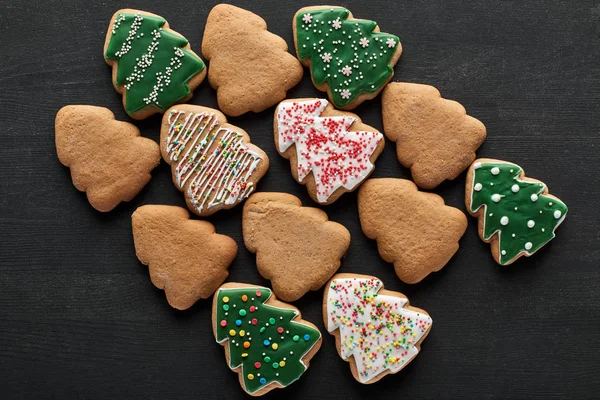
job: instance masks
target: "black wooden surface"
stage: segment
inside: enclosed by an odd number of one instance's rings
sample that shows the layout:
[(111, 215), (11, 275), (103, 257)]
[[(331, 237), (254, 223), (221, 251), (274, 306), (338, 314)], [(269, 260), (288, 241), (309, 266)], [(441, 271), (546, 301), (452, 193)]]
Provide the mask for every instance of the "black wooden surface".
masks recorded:
[[(600, 2), (588, 0), (510, 1), (469, 0), (465, 1), (422, 0), (401, 2), (365, 0), (346, 2), (355, 16), (377, 20), (382, 30), (399, 35), (404, 49), (393, 80), (434, 84), (446, 98), (456, 99), (488, 127), (488, 137), (478, 154), (519, 163), (529, 176), (543, 180), (571, 209), (555, 240), (535, 255), (507, 267), (497, 266), (476, 232), (476, 220), (471, 218), (459, 251), (445, 269), (412, 286), (399, 282), (391, 266), (378, 257), (375, 243), (361, 234), (354, 193), (325, 208), (331, 218), (344, 224), (352, 233), (352, 245), (339, 271), (372, 274), (381, 278), (388, 289), (401, 291), (432, 315), (435, 324), (419, 355), (405, 370), (368, 387), (354, 381), (346, 363), (337, 356), (332, 335), (325, 334), (321, 313), (321, 293), (311, 293), (296, 303), (306, 318), (316, 323), (324, 332), (323, 345), (304, 377), (287, 389), (272, 391), (268, 398), (310, 399), (407, 398), (539, 398), (600, 398), (600, 272), (598, 179), (600, 134)], [(122, 120), (128, 120), (110, 80), (110, 69), (101, 58), (104, 37), (111, 14), (122, 7), (140, 8), (163, 16), (199, 50), (206, 18), (214, 1), (25, 1), (1, 1), (2, 40), (0, 46), (0, 156), (0, 398), (94, 398), (231, 399), (244, 397), (236, 376), (225, 364), (223, 348), (214, 342), (210, 324), (211, 300), (201, 301), (184, 313), (168, 307), (163, 292), (152, 286), (146, 269), (135, 257), (129, 216), (141, 204), (185, 205), (182, 194), (172, 184), (169, 167), (163, 162), (153, 173), (153, 179), (133, 201), (105, 214), (95, 211), (72, 185), (69, 170), (58, 163), (54, 146), (54, 115), (65, 104), (90, 104), (108, 107)], [(292, 180), (288, 162), (277, 155), (272, 140), (272, 110), (232, 119), (271, 157), (271, 167), (258, 189), (293, 193), (311, 206), (306, 190)], [(209, 218), (220, 232), (234, 237), (241, 249), (230, 269), (230, 280), (269, 285), (256, 271), (254, 257), (245, 249), (241, 235), (241, 206)], [(235, 1), (266, 19), (271, 30), (292, 44), (291, 18), (297, 9), (314, 1)], [(396, 160), (394, 144), (389, 142), (376, 164), (375, 177), (411, 177)], [(435, 189), (448, 203), (463, 209), (464, 175)], [(366, 123), (381, 128), (380, 98), (362, 104), (356, 111)], [(190, 103), (216, 107), (215, 93), (204, 81)], [(289, 92), (289, 98), (319, 96), (306, 73), (302, 83)], [(159, 115), (136, 124), (147, 138), (159, 139)]]

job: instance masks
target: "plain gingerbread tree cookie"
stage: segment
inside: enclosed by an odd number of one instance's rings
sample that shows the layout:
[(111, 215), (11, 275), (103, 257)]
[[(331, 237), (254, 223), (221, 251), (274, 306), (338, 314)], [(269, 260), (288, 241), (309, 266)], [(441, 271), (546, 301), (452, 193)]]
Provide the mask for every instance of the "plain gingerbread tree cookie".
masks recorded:
[(268, 31), (266, 22), (259, 16), (249, 11), (227, 4), (219, 4), (212, 9), (207, 19), (202, 46), (202, 53), (210, 62), (208, 79), (211, 86), (216, 89), (219, 108), (228, 116), (238, 116), (249, 111), (260, 112), (272, 106), (286, 97), (286, 92), (300, 82), (303, 74), (303, 68), (296, 58), (289, 53), (287, 43), (280, 37)]
[(173, 105), (190, 99), (193, 91), (206, 77), (206, 67), (202, 60), (191, 49), (187, 39), (171, 29), (165, 19), (157, 15), (138, 10), (123, 9), (116, 12), (111, 19), (104, 44), (104, 59), (112, 68), (112, 80), (116, 91), (122, 94), (124, 108), (133, 119), (143, 119), (155, 113), (161, 113)]
[(325, 212), (317, 208), (303, 207), (300, 200), (295, 196), (284, 193), (258, 193), (251, 196), (245, 204), (243, 214), (243, 231), (244, 241), (249, 251), (257, 255), (257, 266), (261, 275), (271, 281), (274, 290), (278, 297), (285, 301), (295, 301), (311, 290), (318, 290), (328, 281), (338, 268), (350, 244), (350, 233), (343, 225), (329, 220)]
[(212, 325), (216, 341), (225, 347), (225, 355), (230, 369), (238, 373), (240, 384), (244, 391), (253, 396), (260, 396), (276, 388), (285, 388), (299, 379), (306, 371), (312, 358), (321, 347), (322, 335), (315, 325), (302, 319), (300, 312), (294, 307), (278, 300), (268, 288), (240, 283), (226, 283), (218, 289), (213, 301)]
[(99, 211), (106, 212), (112, 210), (122, 201), (131, 201), (151, 179), (150, 172), (160, 163), (160, 153), (158, 145), (152, 140), (141, 137), (138, 129), (132, 124), (115, 120), (114, 114), (107, 108), (81, 105), (70, 105), (62, 108), (57, 114), (55, 122), (55, 139), (57, 154), (61, 163), (70, 168), (74, 186), (79, 190), (85, 192), (91, 205)]
[(160, 205), (145, 205), (137, 209), (132, 216), (132, 228), (136, 254), (139, 260), (148, 267), (152, 283), (159, 289), (164, 289), (168, 303), (174, 308), (182, 310), (189, 308), (198, 300), (210, 297), (228, 276), (227, 269), (237, 254), (237, 246), (234, 240), (227, 236), (215, 233), (215, 227), (209, 222), (190, 219), (187, 211), (180, 207)]
[(437, 89), (428, 85), (395, 82), (387, 85), (382, 94), (382, 112), (385, 136), (389, 139), (397, 143), (397, 157), (402, 165), (411, 169), (412, 177), (418, 186), (425, 189), (432, 189), (444, 181), (454, 179), (470, 165), (476, 157), (475, 152), (486, 138), (486, 128), (480, 121), (466, 114), (464, 107), (455, 101), (443, 99)]
[(376, 277), (354, 274), (336, 274), (329, 283), (323, 297), (323, 315), (326, 328), (336, 339), (337, 350), (341, 358), (350, 363), (352, 374), (357, 381), (364, 384), (370, 384), (378, 381), (385, 376), (399, 372), (417, 356), (421, 348), (421, 344), (430, 332), (432, 320), (426, 311), (410, 306), (407, 298), (401, 293), (385, 290), (382, 282)]
[(370, 179), (361, 186), (358, 196), (359, 215), (362, 229), (366, 236), (377, 241), (378, 250), (384, 260), (394, 264), (395, 272), (403, 282), (411, 284), (419, 282), (432, 272), (438, 271), (445, 266), (459, 248), (459, 240), (463, 235), (467, 227), (467, 218), (460, 210), (446, 205), (441, 197), (432, 193), (420, 192), (415, 184), (408, 180), (392, 178), (381, 178), (379, 179)]
[(381, 133), (374, 128), (363, 123), (356, 114), (336, 110), (326, 99), (294, 99), (281, 102), (275, 111), (274, 126), (274, 139), (277, 150), (285, 158), (290, 160), (291, 172), (296, 181), (306, 186), (312, 199), (322, 205), (331, 204), (343, 194), (354, 190), (373, 172), (375, 161), (383, 150), (385, 142)]
[(491, 159), (477, 159), (467, 172), (465, 200), (467, 209), (470, 214), (478, 217), (478, 229), (481, 239), (490, 244), (493, 257), (500, 265), (508, 265), (522, 256), (529, 256), (533, 254), (555, 237), (555, 230), (563, 221), (568, 210), (566, 205), (558, 198), (548, 193), (548, 189), (543, 182), (526, 177), (522, 167), (509, 162)]
[(402, 47), (397, 36), (380, 32), (376, 22), (354, 18), (349, 10), (341, 7), (321, 6), (301, 8), (294, 16), (293, 25), (295, 47), (298, 57), (304, 66), (310, 67), (312, 81), (316, 88), (327, 93), (330, 101), (337, 108), (350, 111), (364, 101), (376, 97), (393, 76), (394, 72), (393, 68), (401, 55)]

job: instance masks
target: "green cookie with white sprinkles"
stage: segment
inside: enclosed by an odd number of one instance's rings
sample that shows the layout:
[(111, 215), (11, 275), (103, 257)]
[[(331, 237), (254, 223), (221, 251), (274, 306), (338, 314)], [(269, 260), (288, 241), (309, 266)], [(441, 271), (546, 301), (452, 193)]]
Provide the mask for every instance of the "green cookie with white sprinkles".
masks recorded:
[(197, 54), (192, 51), (186, 38), (169, 28), (168, 22), (160, 16), (142, 11), (130, 9), (121, 9), (114, 14), (109, 24), (104, 47), (104, 59), (112, 68), (112, 80), (116, 91), (122, 94), (124, 109), (133, 119), (143, 119), (155, 113), (162, 113), (175, 104), (185, 102), (191, 98), (193, 90), (203, 81), (206, 75), (206, 66)]
[(306, 372), (310, 361), (320, 348), (322, 340), (321, 334), (315, 325), (302, 319), (299, 311), (294, 307), (278, 300), (269, 288), (241, 283), (226, 283), (217, 290), (214, 296), (212, 321), (214, 334), (217, 342), (224, 346), (227, 362), (231, 370), (238, 373), (241, 386), (251, 396), (260, 396), (276, 388), (284, 388), (296, 381)]
[(509, 162), (491, 159), (478, 159), (469, 168), (466, 179), (465, 202), (467, 210), (471, 215), (479, 218), (478, 226), (479, 234), (482, 240), (491, 244), (491, 250), (494, 258), (500, 265), (509, 265), (522, 256), (530, 256), (554, 238), (556, 229), (563, 221), (568, 210), (567, 206), (558, 198), (548, 193), (548, 188), (543, 182), (526, 177), (522, 167)]
[(352, 110), (364, 101), (376, 97), (393, 76), (393, 68), (402, 53), (402, 46), (397, 36), (381, 32), (376, 22), (370, 20), (354, 19), (350, 11), (344, 7), (316, 6), (301, 8), (293, 18), (294, 42), (298, 57), (304, 66), (310, 67), (312, 80), (316, 88), (327, 93), (330, 101), (337, 109)]

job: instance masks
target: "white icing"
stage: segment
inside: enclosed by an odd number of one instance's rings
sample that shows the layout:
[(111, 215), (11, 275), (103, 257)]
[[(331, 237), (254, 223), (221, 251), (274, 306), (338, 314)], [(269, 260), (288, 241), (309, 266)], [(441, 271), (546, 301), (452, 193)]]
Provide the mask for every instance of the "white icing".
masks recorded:
[(277, 110), (278, 148), (280, 152), (285, 152), (291, 145), (295, 145), (298, 181), (302, 182), (312, 171), (314, 178), (318, 202), (326, 202), (329, 198), (338, 188), (343, 187), (348, 190), (352, 190), (370, 174), (374, 167), (370, 160), (371, 156), (384, 136), (379, 132), (357, 131), (349, 131), (350, 126), (357, 120), (350, 116), (339, 116), (319, 117), (330, 102), (321, 98), (315, 100), (282, 102)]
[[(262, 156), (243, 143), (243, 134), (220, 127), (220, 123), (214, 114), (200, 113), (187, 113), (183, 111), (172, 110), (168, 117), (169, 129), (166, 146), (166, 152), (174, 167), (175, 183), (179, 190), (184, 190), (193, 207), (198, 213), (221, 204), (232, 205), (242, 200), (250, 195), (254, 189), (254, 185), (249, 179), (259, 164), (263, 160)], [(227, 144), (226, 148), (221, 144)]]
[(534, 202), (538, 200), (538, 195), (536, 194), (532, 194), (530, 197), (532, 202)]
[(496, 202), (496, 203), (500, 201), (501, 199), (501, 195), (499, 194), (493, 194), (491, 197), (492, 201)]
[(354, 355), (359, 381), (365, 383), (387, 370), (393, 373), (399, 371), (411, 361), (420, 351), (418, 346), (431, 327), (432, 319), (426, 314), (405, 308), (408, 302), (407, 298), (376, 294), (384, 286), (378, 279), (362, 278), (341, 278), (332, 280), (327, 293), (327, 328), (330, 333), (339, 328), (341, 358), (346, 359)]

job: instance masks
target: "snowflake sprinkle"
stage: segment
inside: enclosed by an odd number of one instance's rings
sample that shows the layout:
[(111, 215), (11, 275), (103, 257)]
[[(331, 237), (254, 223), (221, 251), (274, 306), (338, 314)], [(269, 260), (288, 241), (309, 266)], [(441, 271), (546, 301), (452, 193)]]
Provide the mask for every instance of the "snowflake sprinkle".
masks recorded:
[(307, 13), (303, 17), (303, 22), (306, 24), (310, 24), (312, 21), (313, 17), (312, 15)]
[(341, 28), (342, 26), (342, 21), (338, 18), (337, 17), (332, 23), (333, 28), (337, 30)]
[(392, 38), (388, 38), (386, 41), (386, 45), (390, 48), (394, 48), (396, 45), (396, 41)]
[(332, 56), (331, 53), (323, 53), (321, 56), (323, 62), (328, 63), (332, 60)]
[(351, 95), (351, 93), (348, 89), (344, 89), (340, 91), (340, 96), (344, 99), (349, 99)]
[(359, 44), (364, 48), (368, 47), (369, 43), (369, 40), (366, 38), (364, 37), (360, 39)]
[(352, 68), (346, 65), (341, 71), (345, 76), (349, 76), (352, 72)]

